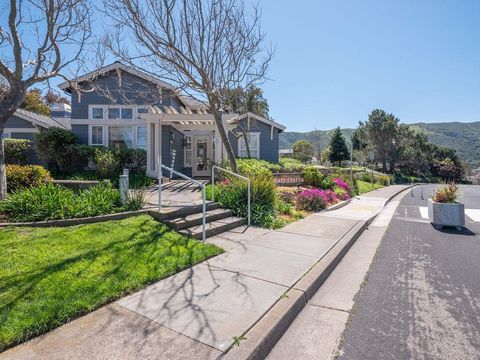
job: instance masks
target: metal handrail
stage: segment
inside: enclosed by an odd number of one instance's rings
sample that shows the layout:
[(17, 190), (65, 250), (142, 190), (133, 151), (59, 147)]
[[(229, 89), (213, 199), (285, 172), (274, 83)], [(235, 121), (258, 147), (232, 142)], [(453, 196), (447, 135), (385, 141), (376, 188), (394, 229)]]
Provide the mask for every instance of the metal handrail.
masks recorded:
[(212, 168), (212, 200), (214, 203), (215, 191), (215, 169), (217, 169), (223, 171), (227, 173), (235, 176), (239, 178), (247, 181), (248, 193), (248, 226), (252, 225), (251, 224), (251, 183), (249, 178), (238, 174), (226, 169), (216, 165), (215, 164)]
[(158, 177), (159, 185), (159, 196), (158, 200), (159, 204), (158, 207), (160, 212), (161, 208), (161, 203), (162, 181), (163, 175), (162, 168), (170, 172), (170, 178), (172, 177), (172, 173), (186, 180), (192, 181), (195, 184), (202, 188), (203, 207), (202, 205), (203, 214), (202, 227), (203, 225), (202, 236), (202, 240), (205, 241), (206, 239), (206, 197), (205, 184), (199, 182), (177, 171), (162, 164), (160, 164)]

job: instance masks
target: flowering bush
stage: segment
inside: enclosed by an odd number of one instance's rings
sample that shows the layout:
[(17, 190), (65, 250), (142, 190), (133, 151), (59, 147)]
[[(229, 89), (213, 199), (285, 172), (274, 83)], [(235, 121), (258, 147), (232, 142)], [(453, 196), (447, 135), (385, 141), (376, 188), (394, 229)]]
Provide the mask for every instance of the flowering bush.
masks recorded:
[(321, 190), (325, 195), (328, 199), (328, 203), (333, 204), (338, 202), (339, 200), (335, 192), (329, 189), (325, 190)]
[(347, 200), (351, 197), (349, 193), (342, 188), (338, 187), (337, 186), (334, 190), (335, 195), (336, 195), (339, 200)]
[(317, 189), (306, 189), (299, 193), (296, 198), (296, 206), (298, 210), (319, 211), (325, 209), (329, 203), (329, 199), (325, 192), (321, 190)]
[(336, 187), (343, 189), (350, 197), (352, 194), (352, 192), (350, 186), (344, 181), (340, 178), (333, 178), (333, 182), (335, 183)]

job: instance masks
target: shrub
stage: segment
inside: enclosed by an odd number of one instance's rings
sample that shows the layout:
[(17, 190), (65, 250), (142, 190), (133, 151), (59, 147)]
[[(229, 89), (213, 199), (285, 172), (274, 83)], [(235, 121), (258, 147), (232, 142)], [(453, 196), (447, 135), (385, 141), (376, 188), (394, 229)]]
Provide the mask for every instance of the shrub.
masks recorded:
[(322, 183), (322, 182), (325, 177), (320, 171), (319, 169), (311, 166), (305, 168), (302, 174), (302, 176), (306, 185), (317, 187), (321, 187)]
[(377, 179), (378, 183), (384, 186), (386, 186), (390, 185), (391, 180), (389, 176), (385, 175), (380, 175), (382, 176), (378, 176)]
[(116, 157), (113, 151), (109, 149), (105, 149), (97, 148), (94, 153), (94, 161), (96, 165), (96, 170), (101, 177), (107, 179), (114, 178), (115, 176), (120, 174), (121, 170), (120, 161), (118, 157)]
[[(271, 176), (261, 174), (251, 178), (251, 222), (253, 225), (266, 226), (266, 221), (270, 215), (275, 216), (275, 184)], [(231, 209), (236, 216), (247, 217), (248, 213), (248, 191), (247, 182), (239, 179), (233, 178), (215, 186), (215, 200), (219, 202), (223, 208)], [(207, 198), (211, 199), (212, 189), (210, 185), (206, 189)]]
[(456, 203), (459, 195), (459, 188), (458, 184), (451, 182), (452, 183), (445, 184), (440, 187), (441, 188), (436, 189), (435, 193), (432, 197), (433, 202), (446, 203)]
[(77, 217), (82, 217), (95, 216), (112, 212), (113, 209), (121, 207), (120, 196), (119, 192), (115, 189), (112, 186), (109, 181), (103, 181), (97, 186), (91, 187), (80, 192), (76, 200), (74, 212), (72, 212), (72, 216)]
[(285, 172), (302, 172), (306, 167), (307, 166), (300, 161), (296, 159), (288, 158), (279, 158), (279, 163), (284, 173)]
[(375, 176), (370, 173), (366, 172), (365, 172), (361, 174), (360, 180), (365, 182), (374, 183), (375, 183)]
[(4, 139), (4, 146), (5, 162), (8, 164), (21, 164), (26, 162), (27, 158), (27, 151), (32, 148), (32, 143), (30, 140), (22, 139)]
[(298, 210), (319, 211), (324, 209), (327, 207), (329, 200), (326, 194), (322, 191), (318, 189), (306, 189), (301, 192), (297, 195), (296, 202), (296, 207)]
[(281, 214), (287, 215), (291, 215), (293, 210), (293, 206), (291, 203), (283, 201), (279, 199), (278, 199), (276, 203), (276, 207), (277, 211)]
[(352, 195), (352, 191), (350, 187), (347, 182), (346, 182), (340, 178), (334, 178), (331, 180), (335, 183), (336, 187), (343, 189), (348, 195)]
[(7, 187), (10, 192), (13, 192), (21, 189), (40, 185), (48, 182), (52, 179), (49, 171), (41, 166), (35, 165), (28, 165), (24, 166), (18, 165), (6, 165)]
[(280, 200), (288, 203), (293, 204), (295, 203), (295, 199), (298, 192), (297, 188), (280, 188), (282, 189), (277, 188), (277, 195)]
[(339, 187), (336, 187), (334, 190), (334, 192), (337, 198), (341, 200), (347, 200), (351, 197), (349, 193), (344, 189)]
[(76, 157), (78, 153), (77, 139), (73, 132), (63, 129), (52, 127), (35, 135), (36, 140), (35, 144), (38, 157), (48, 162), (55, 162), (60, 172), (70, 172), (74, 166), (78, 166), (78, 162), (72, 160)]
[(142, 188), (147, 187), (153, 184), (153, 179), (150, 177), (146, 175), (146, 173), (142, 171), (143, 172), (130, 172), (129, 175), (129, 185), (130, 189), (138, 189)]
[(62, 219), (70, 217), (75, 207), (75, 195), (73, 191), (68, 189), (51, 183), (47, 183), (21, 191), (17, 191), (10, 195), (0, 203), (0, 209), (2, 213), (7, 215), (12, 221), (38, 221), (58, 219)]
[(333, 181), (333, 177), (331, 176), (327, 176), (323, 178), (319, 187), (323, 189), (328, 189), (332, 190), (334, 188), (335, 184)]
[(93, 216), (117, 212), (124, 210), (126, 206), (130, 209), (138, 209), (129, 203), (123, 206), (121, 206), (119, 192), (108, 182), (104, 182), (97, 186), (83, 190), (77, 195), (71, 190), (61, 186), (50, 183), (45, 184), (12, 193), (4, 200), (0, 204), (0, 211), (13, 221), (38, 221), (73, 218)]
[(268, 162), (263, 160), (253, 159), (238, 159), (237, 164), (238, 172), (245, 176), (252, 177), (260, 175), (261, 176), (272, 177), (272, 168), (281, 167), (277, 164), (272, 164)]
[(140, 189), (133, 189), (128, 192), (127, 195), (125, 203), (123, 206), (127, 211), (133, 211), (140, 210), (145, 205), (146, 201), (146, 195), (144, 190)]

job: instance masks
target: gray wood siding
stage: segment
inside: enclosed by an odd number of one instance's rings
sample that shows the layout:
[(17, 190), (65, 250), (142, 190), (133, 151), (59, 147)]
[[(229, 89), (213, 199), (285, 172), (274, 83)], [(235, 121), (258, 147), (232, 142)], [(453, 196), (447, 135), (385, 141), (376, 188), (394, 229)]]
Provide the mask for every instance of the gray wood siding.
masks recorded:
[[(251, 120), (249, 132), (260, 132), (260, 158), (267, 161), (277, 163), (279, 159), (279, 132), (278, 128), (274, 128), (273, 137), (272, 141), (271, 134), (271, 126), (259, 121)], [(238, 141), (235, 135), (230, 132), (229, 135), (229, 139), (233, 149), (235, 155), (238, 156)], [(245, 128), (247, 127), (247, 120), (243, 120), (239, 123)]]
[(8, 130), (8, 128), (35, 128), (35, 126), (30, 122), (14, 115), (13, 115), (8, 118), (8, 119), (5, 126), (5, 130)]
[(88, 145), (88, 125), (72, 125), (72, 129), (71, 130), (77, 137), (79, 143), (81, 144)]
[[(71, 115), (71, 119), (86, 119), (89, 117), (88, 110), (88, 105), (165, 105), (174, 106), (178, 110), (180, 105), (177, 96), (170, 90), (164, 90), (161, 97), (156, 85), (150, 82), (129, 73), (123, 73), (121, 86), (120, 87), (116, 71), (100, 77), (95, 81), (94, 85), (98, 90), (82, 93), (80, 102), (77, 94), (73, 92), (71, 98), (71, 106), (72, 110)], [(83, 84), (86, 89), (90, 88), (91, 84)]]

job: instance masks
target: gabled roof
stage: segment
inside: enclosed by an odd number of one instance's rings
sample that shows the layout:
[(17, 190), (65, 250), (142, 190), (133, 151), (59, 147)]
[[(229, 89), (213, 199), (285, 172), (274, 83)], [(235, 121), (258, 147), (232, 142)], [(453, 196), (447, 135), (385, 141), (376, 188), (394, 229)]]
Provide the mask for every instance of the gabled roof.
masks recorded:
[(66, 129), (67, 127), (63, 124), (50, 117), (42, 115), (22, 109), (17, 109), (13, 115), (23, 119), (30, 122), (35, 125), (45, 128), (56, 127)]
[(232, 119), (228, 120), (229, 123), (233, 123), (240, 120), (247, 118), (252, 118), (258, 121), (260, 121), (274, 127), (279, 129), (279, 130), (283, 131), (287, 128), (286, 127), (272, 120), (264, 118), (260, 116), (250, 112), (247, 113), (242, 115), (240, 115)]
[(159, 79), (158, 78), (147, 73), (124, 64), (118, 61), (78, 77), (62, 83), (58, 85), (61, 90), (69, 90), (72, 83), (79, 83), (108, 73), (115, 70), (122, 70), (159, 86), (160, 87), (173, 91), (184, 105), (191, 108), (206, 107), (201, 102), (195, 99), (187, 97), (179, 93), (178, 89), (173, 86), (173, 85)]

